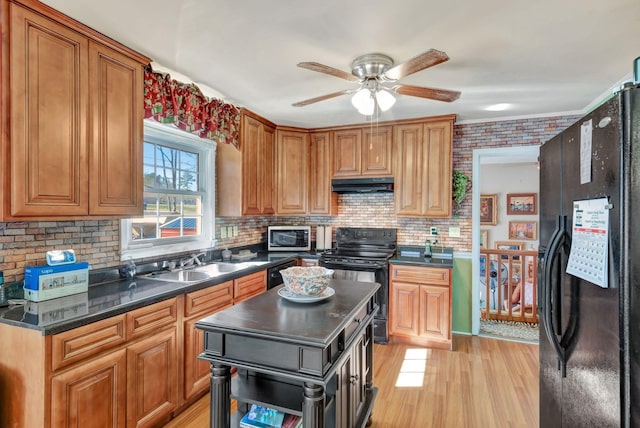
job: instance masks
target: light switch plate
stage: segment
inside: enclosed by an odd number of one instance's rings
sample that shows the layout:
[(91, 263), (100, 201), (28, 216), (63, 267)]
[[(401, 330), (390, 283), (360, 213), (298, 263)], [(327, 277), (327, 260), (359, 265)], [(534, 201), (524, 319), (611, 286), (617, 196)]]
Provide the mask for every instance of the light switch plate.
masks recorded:
[(238, 235), (238, 227), (239, 226), (235, 225), (233, 227), (233, 237), (237, 237)]
[(220, 238), (223, 239), (227, 239), (227, 230), (226, 226), (222, 226), (220, 229)]
[(460, 227), (449, 227), (449, 237), (455, 238), (459, 238), (460, 236)]

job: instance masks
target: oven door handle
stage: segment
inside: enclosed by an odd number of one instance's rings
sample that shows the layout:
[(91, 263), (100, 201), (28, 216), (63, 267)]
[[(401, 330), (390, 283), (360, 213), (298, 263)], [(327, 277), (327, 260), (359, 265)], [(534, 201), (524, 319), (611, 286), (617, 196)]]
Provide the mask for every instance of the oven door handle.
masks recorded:
[(354, 271), (370, 271), (380, 269), (384, 269), (386, 266), (386, 264), (360, 264), (345, 262), (332, 262), (334, 261), (327, 262), (321, 260), (319, 264), (324, 267), (331, 269), (356, 270)]

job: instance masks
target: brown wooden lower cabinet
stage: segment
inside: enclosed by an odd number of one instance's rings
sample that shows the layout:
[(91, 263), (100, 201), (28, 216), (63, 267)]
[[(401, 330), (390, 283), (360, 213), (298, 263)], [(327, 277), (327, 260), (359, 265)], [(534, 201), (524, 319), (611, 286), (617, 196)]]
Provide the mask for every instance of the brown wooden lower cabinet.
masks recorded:
[(51, 418), (51, 427), (124, 427), (126, 414), (126, 350), (121, 349), (109, 353), (92, 361), (88, 364), (83, 364), (65, 372), (52, 377), (51, 402), (52, 413)]
[(214, 313), (231, 306), (233, 302), (233, 280), (218, 285), (193, 292), (185, 295), (184, 314), (185, 318), (183, 323), (184, 333), (184, 370), (183, 393), (183, 402), (188, 404), (209, 389), (210, 373), (210, 364), (197, 358), (204, 349), (203, 332), (195, 328), (195, 323), (199, 320)]
[(41, 332), (0, 323), (0, 334), (4, 342), (0, 355), (3, 378), (0, 384), (0, 395), (9, 398), (0, 403), (0, 426), (14, 426), (23, 428), (94, 427), (114, 428), (129, 427), (141, 428), (161, 426), (209, 390), (209, 364), (198, 359), (204, 347), (202, 330), (195, 330), (195, 322), (231, 305), (266, 291), (266, 270), (223, 283), (172, 298), (54, 335), (43, 336)]
[(391, 265), (390, 274), (390, 338), (394, 342), (444, 349), (452, 349), (451, 316), (451, 268), (435, 268), (410, 265)]
[(177, 406), (178, 397), (176, 328), (172, 328), (153, 335), (127, 347), (127, 401), (126, 405), (127, 413), (127, 427), (150, 427), (157, 426), (169, 419), (172, 412)]
[(262, 293), (266, 290), (266, 269), (234, 280), (234, 304), (241, 302)]

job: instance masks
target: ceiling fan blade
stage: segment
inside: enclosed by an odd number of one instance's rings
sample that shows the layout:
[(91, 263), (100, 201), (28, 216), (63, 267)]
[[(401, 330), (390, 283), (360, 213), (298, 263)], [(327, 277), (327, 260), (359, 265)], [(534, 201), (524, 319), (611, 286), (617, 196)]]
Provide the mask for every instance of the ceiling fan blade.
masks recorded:
[(449, 59), (448, 55), (444, 52), (433, 49), (432, 49), (415, 57), (406, 62), (397, 65), (386, 71), (383, 75), (385, 79), (395, 81), (417, 72), (436, 65), (446, 61)]
[(330, 75), (351, 81), (359, 81), (358, 77), (350, 73), (328, 66), (315, 62), (302, 62), (297, 64), (298, 67)]
[(353, 90), (345, 90), (336, 92), (317, 97), (305, 100), (291, 104), (295, 107), (300, 107), (304, 106), (329, 99), (343, 95), (346, 95), (353, 92)]
[(409, 85), (397, 85), (392, 88), (394, 92), (399, 94), (432, 99), (447, 102), (452, 102), (459, 98), (461, 92), (435, 88), (421, 87)]

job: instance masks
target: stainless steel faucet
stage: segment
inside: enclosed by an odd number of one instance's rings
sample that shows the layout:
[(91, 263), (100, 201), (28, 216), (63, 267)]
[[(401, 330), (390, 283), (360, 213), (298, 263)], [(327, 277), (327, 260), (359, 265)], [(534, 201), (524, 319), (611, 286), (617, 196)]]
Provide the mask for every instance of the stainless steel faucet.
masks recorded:
[[(203, 261), (206, 256), (206, 252), (202, 252), (197, 254), (193, 254), (186, 258), (181, 260), (180, 263), (180, 267), (189, 267), (194, 265), (194, 263), (197, 265), (203, 265)], [(204, 257), (201, 261), (200, 257)]]
[[(201, 253), (191, 255), (191, 257), (196, 264), (198, 265), (202, 265), (205, 257), (206, 257), (206, 252), (199, 252)], [(201, 261), (200, 257), (204, 257), (203, 258)]]

